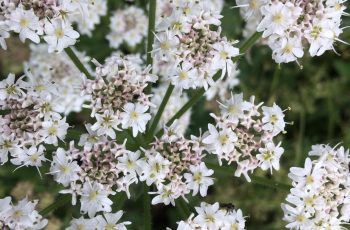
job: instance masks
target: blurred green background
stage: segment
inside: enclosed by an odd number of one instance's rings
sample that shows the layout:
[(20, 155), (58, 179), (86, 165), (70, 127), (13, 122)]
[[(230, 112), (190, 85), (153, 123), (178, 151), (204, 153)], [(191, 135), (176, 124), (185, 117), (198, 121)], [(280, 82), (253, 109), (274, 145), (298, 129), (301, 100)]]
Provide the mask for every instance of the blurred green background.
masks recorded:
[[(258, 101), (263, 101), (270, 106), (274, 101), (283, 108), (291, 107), (292, 110), (287, 112), (287, 121), (295, 123), (286, 127), (287, 133), (282, 139), (285, 152), (281, 160), (281, 170), (271, 175), (260, 170), (256, 171), (256, 175), (290, 184), (287, 175), (290, 166), (302, 166), (307, 153), (313, 144), (322, 143), (334, 145), (340, 143), (346, 147), (350, 147), (350, 46), (338, 43), (334, 47), (340, 55), (330, 51), (319, 57), (311, 58), (307, 56), (300, 60), (303, 70), (295, 63), (277, 65), (271, 58), (271, 51), (267, 46), (256, 45), (240, 60), (239, 67), (240, 73), (239, 78), (241, 82), (234, 92), (243, 92), (246, 98), (255, 95)], [(280, 206), (287, 194), (288, 190), (281, 190), (253, 183), (247, 183), (244, 179), (233, 177), (233, 168), (228, 168), (215, 172), (216, 184), (210, 188), (208, 197), (202, 200), (209, 202), (233, 203), (237, 208), (241, 208), (247, 217), (247, 229), (283, 229), (282, 213)], [(51, 177), (45, 174), (42, 179), (33, 168), (22, 168), (15, 172), (11, 165), (0, 166), (0, 197), (11, 195), (18, 199), (23, 198), (27, 193), (31, 198), (41, 198), (40, 209), (54, 202), (61, 187), (52, 181)], [(113, 51), (109, 47), (105, 37), (108, 32), (109, 19), (108, 15), (102, 19), (102, 23), (95, 31), (92, 37), (82, 37), (76, 48), (101, 61)], [(20, 75), (23, 71), (22, 62), (28, 59), (29, 53), (28, 47), (15, 39), (10, 39), (8, 52), (0, 51), (0, 76), (5, 77), (10, 71)], [(132, 199), (122, 202), (125, 197), (117, 197), (115, 209), (121, 208), (127, 212), (122, 219), (132, 221), (131, 229), (142, 229), (142, 185), (132, 186)], [(241, 35), (244, 24), (239, 14), (239, 10), (229, 8), (234, 5), (234, 1), (227, 1), (223, 13), (223, 34), (233, 40), (243, 40)], [(192, 120), (187, 134), (198, 134), (199, 127), (206, 131), (208, 123), (212, 120), (208, 113), (217, 111), (217, 102), (206, 102), (203, 98), (192, 110)], [(171, 206), (157, 205), (152, 207), (153, 223), (153, 229), (175, 228), (175, 222), (184, 218), (180, 210)], [(65, 227), (72, 217), (79, 217), (79, 208), (73, 208), (68, 204), (49, 215), (50, 223), (47, 229), (60, 229)], [(78, 114), (70, 114), (69, 119), (70, 124), (80, 127), (89, 116), (83, 112)], [(109, 0), (109, 15), (115, 9), (129, 5), (120, 0)], [(140, 52), (145, 53), (145, 45), (143, 43), (134, 49), (124, 46), (120, 49), (125, 53)], [(198, 197), (190, 199), (190, 210), (194, 211), (193, 207), (203, 201)], [(340, 38), (345, 41), (350, 41), (350, 31), (346, 29)], [(138, 0), (136, 4), (146, 9), (147, 1)], [(350, 20), (345, 17), (343, 25), (350, 25)], [(45, 166), (41, 172), (47, 172), (49, 166)]]

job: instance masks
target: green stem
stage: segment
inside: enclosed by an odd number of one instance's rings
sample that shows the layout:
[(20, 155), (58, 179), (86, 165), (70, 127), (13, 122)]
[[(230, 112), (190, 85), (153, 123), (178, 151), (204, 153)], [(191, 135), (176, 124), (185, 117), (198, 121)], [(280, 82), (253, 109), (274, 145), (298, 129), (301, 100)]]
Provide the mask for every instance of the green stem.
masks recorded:
[(147, 51), (147, 55), (146, 64), (151, 66), (153, 65), (153, 61), (151, 52), (153, 47), (152, 48), (154, 41), (155, 23), (156, 11), (156, 0), (150, 0), (149, 3), (149, 10), (148, 14), (149, 20), (148, 24)]
[[(156, 10), (156, 0), (150, 0), (149, 3), (149, 10), (148, 15), (149, 19), (148, 24), (148, 37), (147, 37), (146, 62), (147, 66), (153, 66), (153, 60), (151, 50), (152, 52), (154, 40), (155, 34), (154, 36), (155, 30)], [(150, 84), (146, 87), (145, 91), (148, 95), (150, 93), (152, 88), (152, 84)]]
[(167, 104), (172, 93), (174, 89), (174, 86), (171, 84), (169, 84), (169, 85), (161, 103), (157, 112), (151, 125), (147, 133), (147, 140), (153, 138), (154, 133), (159, 123), (161, 117)]
[[(255, 33), (240, 45), (239, 50), (240, 48), (240, 53), (243, 54), (252, 46), (254, 45), (257, 40), (261, 38), (262, 34), (262, 32), (255, 32)], [(238, 56), (233, 59), (235, 62), (235, 60), (239, 60), (240, 57)]]
[(93, 78), (89, 72), (84, 65), (79, 59), (72, 49), (69, 47), (65, 49), (66, 54), (67, 54), (75, 65), (81, 72), (85, 74), (88, 79), (93, 79)]
[(184, 220), (188, 218), (190, 216), (191, 212), (186, 202), (181, 198), (180, 198), (176, 200), (176, 207), (179, 213), (182, 217)]
[(38, 213), (44, 217), (48, 215), (51, 212), (63, 206), (68, 203), (71, 199), (71, 196), (69, 195), (61, 195), (57, 198), (56, 202), (43, 209), (43, 210)]
[(149, 185), (148, 187), (146, 183), (144, 185), (143, 203), (144, 213), (144, 229), (147, 230), (151, 230), (152, 228), (151, 205), (150, 197), (148, 193), (149, 191)]

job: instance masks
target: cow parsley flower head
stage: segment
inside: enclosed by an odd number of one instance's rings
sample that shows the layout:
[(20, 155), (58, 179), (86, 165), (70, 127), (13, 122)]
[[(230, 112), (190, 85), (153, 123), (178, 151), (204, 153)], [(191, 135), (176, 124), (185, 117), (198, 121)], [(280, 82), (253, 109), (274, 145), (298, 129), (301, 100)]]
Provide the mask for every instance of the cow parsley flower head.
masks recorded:
[(47, 225), (48, 221), (41, 216), (35, 209), (38, 203), (38, 200), (30, 201), (26, 198), (22, 199), (15, 205), (11, 203), (11, 197), (7, 197), (0, 200), (0, 224), (3, 229), (31, 229), (36, 230), (43, 229)]
[(177, 121), (172, 126), (166, 127), (163, 135), (152, 143), (150, 149), (144, 150), (145, 154), (145, 159), (141, 166), (141, 172), (140, 181), (146, 181), (147, 185), (155, 184), (157, 191), (151, 193), (157, 195), (152, 199), (152, 204), (163, 203), (167, 205), (171, 203), (171, 204), (175, 205), (175, 200), (180, 197), (185, 198), (186, 195), (192, 193), (193, 196), (199, 193), (202, 196), (206, 196), (209, 185), (210, 187), (214, 182), (212, 176), (214, 172), (210, 169), (208, 169), (202, 159), (205, 155), (203, 154), (204, 148), (202, 148), (201, 138), (192, 137), (191, 139), (187, 139), (177, 132), (176, 129)]
[(0, 82), (0, 110), (9, 111), (0, 117), (0, 144), (1, 148), (0, 153), (0, 159), (2, 164), (8, 160), (8, 156), (10, 153), (12, 163), (19, 166), (34, 166), (38, 168), (45, 159), (43, 155), (45, 150), (43, 144), (53, 145), (57, 145), (59, 140), (64, 140), (69, 126), (66, 121), (66, 118), (61, 116), (54, 107), (52, 99), (57, 93), (55, 84), (51, 83), (44, 83), (39, 87), (31, 81), (31, 74), (29, 73), (16, 80), (15, 75), (11, 74), (6, 78)]
[[(275, 1), (269, 0), (236, 0), (238, 6), (241, 7), (241, 13), (249, 26), (249, 30), (256, 28), (256, 31), (263, 33), (263, 36), (273, 52), (272, 57), (278, 63), (284, 63), (296, 61), (304, 55), (304, 51), (307, 50), (311, 56), (319, 56), (328, 50), (335, 50), (334, 43), (338, 41), (345, 43), (338, 38), (343, 31), (341, 27), (342, 16), (347, 15), (344, 10), (346, 9), (344, 0), (305, 1), (301, 0), (290, 1), (282, 0)], [(246, 33), (249, 34), (253, 33), (253, 31)]]
[(88, 214), (91, 219), (98, 211), (111, 212), (110, 207), (112, 203), (108, 197), (116, 192), (125, 192), (130, 198), (129, 186), (135, 183), (138, 183), (141, 172), (141, 166), (144, 162), (140, 157), (140, 151), (132, 152), (126, 149), (126, 140), (121, 144), (116, 143), (115, 140), (111, 140), (109, 136), (100, 136), (92, 130), (91, 124), (86, 125), (88, 133), (82, 134), (77, 147), (72, 140), (67, 150), (58, 148), (51, 164), (50, 172), (54, 177), (55, 181), (64, 185), (65, 189), (60, 191), (62, 193), (67, 193), (72, 195), (72, 202), (74, 206), (78, 200), (81, 204), (81, 211)]
[(185, 221), (178, 222), (178, 230), (183, 230), (183, 229), (187, 230), (204, 229), (228, 229), (245, 230), (245, 220), (242, 213), (240, 209), (237, 210), (231, 207), (224, 207), (226, 206), (220, 207), (220, 203), (214, 203), (213, 205), (203, 202), (202, 202), (199, 207), (194, 207), (197, 213), (196, 215), (192, 213), (189, 218)]
[(245, 101), (242, 94), (231, 95), (231, 98), (221, 103), (221, 113), (218, 115), (211, 114), (217, 124), (208, 124), (208, 131), (203, 136), (203, 142), (206, 146), (208, 152), (217, 155), (220, 165), (224, 159), (228, 164), (237, 163), (237, 168), (234, 175), (238, 177), (243, 174), (246, 179), (250, 181), (248, 173), (253, 171), (259, 167), (264, 170), (271, 169), (279, 170), (279, 160), (284, 151), (280, 144), (275, 145), (273, 139), (279, 134), (284, 132), (285, 123), (284, 118), (284, 112), (275, 104), (271, 107), (261, 106), (262, 103), (255, 105), (253, 96), (249, 101)]
[(118, 48), (122, 43), (126, 43), (128, 46), (133, 47), (140, 43), (147, 33), (147, 29), (148, 23), (147, 17), (142, 9), (132, 6), (121, 10), (117, 10), (113, 15), (110, 20), (111, 20), (110, 25), (110, 32), (107, 36), (111, 47)]
[[(29, 75), (28, 80), (34, 85), (33, 90), (38, 93), (47, 94), (47, 91), (56, 92), (55, 96), (51, 98), (54, 109), (60, 113), (68, 114), (71, 112), (78, 112), (82, 110), (83, 103), (89, 98), (81, 95), (81, 89), (83, 86), (83, 80), (81, 76), (82, 74), (74, 64), (64, 52), (57, 54), (50, 54), (47, 52), (48, 46), (44, 44), (39, 45), (31, 45), (30, 48), (31, 52), (29, 60), (24, 65), (26, 70), (29, 70), (31, 74)], [(75, 52), (83, 64), (87, 67), (89, 72), (93, 72), (92, 71), (88, 64), (90, 60), (85, 54), (74, 49)], [(53, 81), (55, 87), (51, 87)]]
[(10, 36), (9, 32), (18, 33), (21, 41), (23, 42), (28, 39), (35, 43), (39, 43), (41, 36), (48, 45), (48, 52), (60, 52), (64, 49), (75, 44), (80, 35), (72, 26), (74, 23), (78, 24), (78, 30), (83, 34), (90, 35), (96, 24), (100, 23), (100, 17), (106, 14), (107, 10), (107, 0), (95, 0), (73, 1), (69, 0), (49, 1), (42, 1), (22, 0), (20, 1), (1, 1), (0, 12), (0, 46), (6, 50), (5, 39)]
[(128, 57), (122, 58), (116, 54), (107, 59), (104, 65), (97, 63), (96, 79), (90, 80), (86, 79), (82, 94), (90, 98), (87, 107), (92, 109), (91, 116), (96, 118), (97, 122), (91, 126), (92, 131), (97, 131), (98, 136), (106, 135), (113, 139), (116, 138), (114, 131), (120, 128), (126, 129), (131, 128), (134, 136), (145, 131), (145, 127), (150, 118), (149, 109), (152, 105), (150, 101), (150, 95), (145, 94), (144, 90), (148, 84), (157, 80), (156, 76), (149, 73), (150, 68), (144, 68), (141, 64), (134, 62), (132, 57)]
[(292, 181), (292, 188), (286, 199), (287, 203), (281, 205), (284, 212), (284, 219), (287, 223), (286, 227), (290, 229), (343, 229), (343, 224), (349, 223), (350, 219), (349, 211), (350, 197), (350, 183), (349, 162), (350, 164), (349, 150), (345, 150), (344, 147), (321, 145), (314, 145), (306, 158), (304, 167), (292, 167), (288, 176)]
[(172, 2), (172, 9), (170, 15), (162, 19), (158, 24), (156, 28), (156, 40), (153, 46), (152, 54), (158, 69), (163, 70), (160, 74), (170, 81), (180, 90), (193, 88), (204, 87), (207, 89), (214, 84), (213, 78), (216, 72), (221, 71), (221, 78), (226, 74), (230, 75), (235, 66), (231, 59), (239, 54), (239, 50), (233, 46), (232, 42), (227, 41), (227, 38), (220, 35), (221, 30), (220, 23), (221, 16), (216, 12), (209, 9), (197, 1), (183, 1), (177, 2)]

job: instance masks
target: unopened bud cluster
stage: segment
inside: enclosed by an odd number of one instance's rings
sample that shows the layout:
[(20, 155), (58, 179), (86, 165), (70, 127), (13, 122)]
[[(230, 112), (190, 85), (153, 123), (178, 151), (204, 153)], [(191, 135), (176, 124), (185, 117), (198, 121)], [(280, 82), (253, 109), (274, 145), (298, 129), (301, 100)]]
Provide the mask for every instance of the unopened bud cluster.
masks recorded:
[(205, 155), (203, 153), (204, 149), (202, 144), (200, 138), (192, 137), (191, 140), (185, 138), (177, 131), (176, 122), (170, 127), (165, 128), (164, 135), (151, 144), (151, 148), (148, 150), (144, 150), (145, 154), (145, 161), (143, 162), (140, 180), (145, 181), (147, 185), (156, 185), (157, 191), (152, 193), (158, 195), (152, 199), (152, 204), (163, 203), (167, 205), (171, 203), (171, 204), (175, 205), (175, 200), (180, 197), (186, 199), (185, 196), (192, 192), (192, 196), (200, 193), (204, 198), (207, 194), (208, 187), (212, 185), (214, 182), (210, 176), (214, 173), (213, 170), (207, 168), (202, 159)]
[(90, 101), (87, 107), (91, 109), (91, 116), (96, 118), (97, 122), (90, 128), (95, 131), (99, 136), (106, 135), (113, 139), (116, 138), (115, 130), (132, 128), (133, 136), (136, 136), (139, 132), (143, 133), (145, 131), (147, 122), (152, 118), (148, 112), (151, 105), (150, 99), (150, 95), (146, 94), (144, 91), (148, 84), (156, 81), (157, 77), (149, 73), (150, 68), (144, 68), (138, 64), (125, 58), (115, 55), (106, 60), (104, 65), (97, 63), (96, 78), (92, 80), (87, 79), (84, 86), (83, 95), (88, 96)]

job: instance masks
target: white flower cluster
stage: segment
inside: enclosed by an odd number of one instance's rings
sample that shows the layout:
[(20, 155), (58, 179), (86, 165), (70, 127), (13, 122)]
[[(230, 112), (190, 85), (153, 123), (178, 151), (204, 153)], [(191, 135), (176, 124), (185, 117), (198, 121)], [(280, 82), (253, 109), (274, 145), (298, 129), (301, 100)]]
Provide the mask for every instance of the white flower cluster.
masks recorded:
[[(157, 20), (161, 20), (161, 18), (163, 18), (171, 16), (172, 12), (173, 12), (174, 6), (173, 2), (175, 2), (175, 6), (180, 5), (181, 2), (185, 2), (182, 0), (163, 0), (161, 1), (157, 1), (157, 8), (156, 10)], [(224, 6), (224, 0), (202, 0), (197, 2), (202, 5), (203, 8), (212, 10), (213, 11), (217, 12), (221, 12)], [(185, 9), (188, 10), (192, 10), (189, 8)]]
[(59, 114), (53, 101), (58, 93), (56, 85), (48, 81), (35, 81), (33, 76), (29, 73), (16, 80), (14, 74), (10, 74), (7, 78), (0, 82), (0, 110), (5, 114), (0, 116), (0, 163), (2, 164), (8, 161), (8, 153), (12, 157), (11, 162), (15, 165), (40, 167), (43, 161), (46, 161), (44, 154), (45, 149), (44, 144), (50, 144), (57, 145), (59, 140), (64, 140), (69, 126), (66, 122), (66, 118)]
[(115, 130), (132, 128), (133, 136), (137, 136), (139, 132), (143, 133), (145, 131), (147, 122), (151, 119), (151, 115), (147, 112), (151, 104), (149, 96), (143, 92), (149, 82), (156, 82), (157, 76), (150, 74), (150, 67), (143, 68), (138, 63), (134, 63), (132, 57), (130, 61), (127, 57), (123, 59), (119, 55), (114, 55), (106, 60), (104, 65), (97, 63), (96, 80), (86, 80), (83, 92), (83, 95), (87, 95), (90, 99), (90, 104), (86, 106), (92, 109), (91, 116), (96, 118), (97, 122), (90, 128), (100, 136), (105, 134), (114, 140), (116, 137)]
[(263, 32), (263, 38), (266, 38), (268, 44), (273, 52), (272, 57), (278, 63), (285, 63), (295, 61), (304, 55), (304, 49), (308, 49), (311, 56), (319, 56), (328, 50), (335, 50), (333, 45), (335, 41), (341, 41), (338, 36), (344, 31), (341, 27), (342, 15), (348, 15), (344, 12), (346, 8), (345, 5), (346, 0), (321, 0), (315, 1), (295, 0), (291, 1), (285, 0), (236, 0), (237, 4), (242, 7), (241, 12), (251, 26), (257, 28), (257, 32)]
[[(159, 126), (158, 128), (160, 128), (168, 122), (168, 120), (176, 114), (188, 100), (188, 96), (180, 91), (174, 91), (170, 97), (168, 102), (164, 110), (160, 119)], [(156, 106), (151, 108), (151, 114), (154, 116), (158, 110), (159, 107), (163, 99), (167, 89), (168, 85), (162, 82), (157, 88), (153, 88), (151, 102)], [(190, 123), (191, 114), (191, 110), (189, 110), (181, 116), (178, 121), (177, 126), (177, 130), (180, 134), (184, 134)]]
[(13, 205), (11, 202), (11, 197), (7, 197), (3, 199), (0, 199), (0, 228), (5, 230), (8, 229), (25, 230), (29, 229), (36, 230), (43, 229), (47, 225), (48, 221), (41, 216), (35, 209), (36, 205), (38, 204), (38, 200), (30, 201), (26, 198), (20, 201), (19, 201), (17, 205)]
[(162, 75), (180, 90), (194, 88), (203, 87), (207, 89), (214, 84), (213, 76), (219, 71), (222, 71), (221, 78), (226, 74), (230, 75), (236, 66), (231, 59), (239, 54), (239, 50), (233, 46), (231, 42), (227, 41), (227, 38), (220, 35), (221, 29), (220, 25), (222, 16), (216, 12), (208, 9), (197, 1), (182, 0), (177, 3), (173, 2), (171, 15), (162, 19), (160, 23), (156, 26), (156, 40), (154, 44), (152, 53), (156, 65), (160, 75)]
[(332, 229), (346, 229), (342, 224), (348, 224), (350, 220), (350, 159), (349, 150), (346, 150), (342, 147), (333, 147), (323, 145), (314, 145), (308, 155), (315, 160), (306, 158), (304, 168), (296, 167), (292, 167), (288, 176), (292, 181), (293, 187), (285, 200), (290, 204), (282, 204), (282, 208), (284, 212), (284, 220), (289, 223), (285, 226), (290, 229), (298, 229), (302, 230), (311, 229), (317, 230)]
[(211, 114), (216, 122), (215, 126), (208, 123), (208, 131), (203, 136), (203, 142), (206, 146), (207, 151), (217, 155), (220, 165), (222, 164), (222, 160), (226, 160), (230, 164), (236, 162), (238, 166), (235, 172), (235, 176), (239, 177), (243, 174), (247, 181), (251, 181), (247, 172), (252, 172), (259, 167), (264, 170), (270, 169), (272, 174), (272, 169), (279, 170), (279, 160), (284, 151), (280, 144), (275, 145), (273, 140), (279, 133), (284, 132), (285, 125), (284, 116), (284, 112), (275, 104), (271, 107), (261, 106), (263, 103), (255, 105), (253, 96), (249, 101), (243, 100), (243, 94), (235, 94), (229, 99), (221, 103), (221, 112), (218, 116)]
[(196, 217), (193, 213), (186, 221), (179, 221), (177, 230), (194, 230), (198, 229), (209, 230), (214, 230), (218, 229), (225, 230), (245, 230), (245, 220), (242, 213), (240, 209), (236, 210), (232, 207), (220, 207), (219, 203), (215, 203), (212, 205), (202, 202), (199, 207), (194, 207), (197, 213)]
[(42, 1), (36, 0), (0, 0), (0, 44), (2, 48), (7, 49), (5, 39), (10, 37), (10, 32), (14, 32), (19, 34), (19, 38), (23, 42), (28, 39), (35, 43), (39, 43), (41, 37), (48, 45), (48, 52), (60, 52), (67, 47), (75, 44), (80, 34), (72, 28), (72, 23), (78, 22), (78, 26), (82, 33), (89, 34), (91, 31), (100, 20), (100, 16), (106, 14), (107, 6), (106, 0), (81, 0), (77, 1), (69, 0), (46, 0)]
[(128, 221), (118, 223), (123, 214), (123, 211), (119, 211), (115, 213), (104, 213), (103, 215), (99, 215), (93, 218), (89, 219), (85, 219), (82, 217), (78, 219), (73, 219), (70, 224), (70, 226), (65, 230), (77, 230), (81, 229), (86, 230), (114, 230), (112, 229), (119, 230), (127, 230), (126, 225), (130, 225), (132, 223)]
[(114, 195), (116, 190), (118, 192), (125, 191), (130, 198), (129, 187), (130, 185), (139, 181), (138, 176), (141, 170), (142, 160), (140, 159), (140, 151), (132, 152), (127, 150), (125, 146), (126, 141), (122, 144), (118, 144), (114, 141), (110, 141), (104, 136), (98, 136), (97, 133), (91, 130), (91, 125), (87, 123), (86, 127), (89, 133), (81, 135), (79, 143), (80, 148), (75, 147), (73, 142), (70, 143), (70, 148), (66, 150), (58, 148), (53, 158), (51, 165), (50, 172), (54, 177), (55, 181), (66, 187), (61, 193), (67, 193), (72, 194), (72, 204), (75, 205), (78, 197), (81, 204), (81, 213), (88, 213), (90, 218), (94, 217), (96, 213), (100, 211), (107, 212), (112, 212), (111, 206), (113, 203), (107, 196)]
[(177, 130), (176, 121), (171, 127), (165, 128), (165, 132), (162, 137), (151, 144), (151, 148), (148, 150), (144, 150), (145, 154), (145, 160), (141, 166), (141, 173), (140, 180), (145, 181), (148, 186), (153, 184), (157, 187), (157, 192), (150, 192), (158, 195), (152, 199), (152, 204), (164, 203), (166, 205), (170, 204), (175, 205), (175, 200), (180, 197), (184, 198), (186, 200), (185, 196), (192, 192), (193, 196), (199, 193), (204, 198), (207, 194), (208, 187), (214, 184), (214, 180), (210, 177), (215, 171), (208, 169), (202, 159), (205, 155), (203, 153), (204, 149), (201, 143), (201, 139), (196, 137), (192, 136), (190, 140), (183, 137)]
[(122, 43), (126, 43), (128, 46), (133, 47), (140, 43), (147, 33), (148, 21), (147, 17), (142, 9), (132, 6), (124, 9), (120, 9), (114, 12), (114, 13), (110, 19), (110, 33), (106, 36), (112, 48), (118, 48)]
[[(52, 98), (52, 104), (54, 104), (58, 112), (61, 113), (68, 114), (72, 112), (77, 112), (81, 111), (83, 103), (89, 98), (81, 96), (81, 89), (83, 85), (83, 81), (82, 74), (79, 69), (75, 66), (69, 58), (64, 52), (57, 54), (47, 54), (47, 45), (43, 44), (39, 45), (31, 45), (31, 54), (29, 59), (25, 64), (25, 69), (30, 70), (33, 76), (30, 80), (36, 83), (41, 82), (43, 85), (46, 82), (54, 82), (57, 90), (59, 94)], [(74, 50), (75, 53), (86, 67), (89, 67), (90, 58), (85, 56), (83, 53)], [(90, 73), (93, 71), (88, 68)]]

